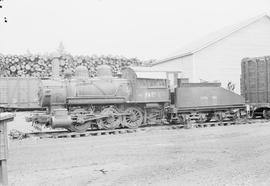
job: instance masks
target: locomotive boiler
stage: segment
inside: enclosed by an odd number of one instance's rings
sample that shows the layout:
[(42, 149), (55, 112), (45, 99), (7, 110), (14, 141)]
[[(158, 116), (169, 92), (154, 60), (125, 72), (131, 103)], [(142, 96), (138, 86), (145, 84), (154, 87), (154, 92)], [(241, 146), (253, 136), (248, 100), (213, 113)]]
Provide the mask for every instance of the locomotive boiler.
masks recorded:
[(137, 73), (130, 66), (122, 70), (122, 78), (113, 77), (110, 66), (102, 65), (97, 68), (97, 77), (89, 79), (87, 67), (80, 66), (76, 68), (74, 76), (67, 72), (64, 79), (41, 80), (38, 96), (40, 105), (47, 108), (47, 112), (35, 112), (26, 120), (32, 121), (35, 126), (43, 125), (54, 128), (64, 128), (70, 131), (81, 132), (85, 131), (89, 128), (106, 129), (113, 129), (121, 127), (136, 128), (147, 123), (156, 123), (164, 121), (164, 106), (170, 102), (168, 87), (168, 82), (164, 73), (157, 73), (153, 72), (147, 75)]

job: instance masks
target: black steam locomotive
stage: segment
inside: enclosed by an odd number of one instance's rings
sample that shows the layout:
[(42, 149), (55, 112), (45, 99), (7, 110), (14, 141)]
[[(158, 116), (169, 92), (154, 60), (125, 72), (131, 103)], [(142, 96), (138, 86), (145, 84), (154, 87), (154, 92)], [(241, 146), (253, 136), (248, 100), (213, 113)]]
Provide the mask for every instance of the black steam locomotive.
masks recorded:
[(137, 71), (132, 67), (123, 68), (121, 77), (113, 77), (109, 66), (103, 64), (97, 68), (97, 77), (89, 79), (87, 67), (80, 66), (75, 69), (75, 74), (73, 77), (70, 72), (65, 74), (65, 78), (61, 79), (42, 80), (40, 86), (38, 95), (40, 105), (47, 108), (46, 112), (33, 112), (27, 120), (32, 121), (35, 126), (43, 125), (53, 128), (64, 128), (73, 132), (83, 132), (89, 129), (112, 129), (124, 127), (132, 128), (136, 128), (143, 125), (177, 123), (182, 124), (194, 120), (197, 122), (205, 122), (213, 120), (221, 121), (228, 119), (234, 119), (238, 117), (241, 110), (245, 109), (245, 103), (242, 97), (234, 93), (220, 87), (220, 83), (181, 83), (174, 91), (170, 91), (168, 76), (165, 72), (146, 71), (142, 72)]

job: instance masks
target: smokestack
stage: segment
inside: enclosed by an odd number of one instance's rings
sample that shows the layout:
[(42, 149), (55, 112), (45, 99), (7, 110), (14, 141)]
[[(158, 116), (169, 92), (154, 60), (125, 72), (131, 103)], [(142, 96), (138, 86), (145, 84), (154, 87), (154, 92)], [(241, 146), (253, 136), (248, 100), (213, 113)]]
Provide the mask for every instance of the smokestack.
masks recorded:
[(60, 68), (60, 64), (59, 59), (56, 58), (52, 60), (52, 75), (53, 79), (58, 79), (59, 78)]

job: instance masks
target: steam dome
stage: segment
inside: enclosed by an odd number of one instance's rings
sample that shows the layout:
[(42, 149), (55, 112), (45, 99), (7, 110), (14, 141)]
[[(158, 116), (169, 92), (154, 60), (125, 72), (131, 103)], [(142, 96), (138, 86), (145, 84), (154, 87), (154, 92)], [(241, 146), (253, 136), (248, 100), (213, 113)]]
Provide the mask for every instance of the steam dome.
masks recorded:
[(112, 71), (110, 66), (106, 65), (101, 65), (97, 67), (97, 76), (100, 77), (108, 76), (111, 77), (112, 75)]
[(75, 76), (78, 77), (89, 77), (88, 73), (88, 69), (84, 66), (79, 66), (75, 68)]

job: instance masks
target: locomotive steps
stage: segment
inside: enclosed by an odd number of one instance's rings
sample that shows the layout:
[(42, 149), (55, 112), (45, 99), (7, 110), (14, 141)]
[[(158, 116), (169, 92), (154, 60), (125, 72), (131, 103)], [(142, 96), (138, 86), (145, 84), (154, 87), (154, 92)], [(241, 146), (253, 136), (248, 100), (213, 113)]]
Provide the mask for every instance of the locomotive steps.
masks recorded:
[(94, 130), (96, 131), (90, 130), (82, 133), (68, 132), (64, 130), (62, 131), (37, 132), (24, 133), (17, 131), (11, 131), (9, 135), (11, 139), (18, 139), (31, 138), (33, 137), (42, 139), (47, 138), (72, 138), (85, 137), (94, 136), (111, 135), (126, 134), (140, 132), (145, 132), (153, 130), (165, 130), (186, 129), (198, 128), (215, 127), (222, 126), (241, 125), (246, 124), (265, 123), (270, 122), (269, 120), (261, 119), (246, 119), (248, 120), (232, 121), (215, 122), (201, 123), (191, 123), (188, 125), (172, 125), (160, 126), (154, 125), (156, 126), (151, 126), (143, 127), (135, 129), (126, 129), (104, 130)]

